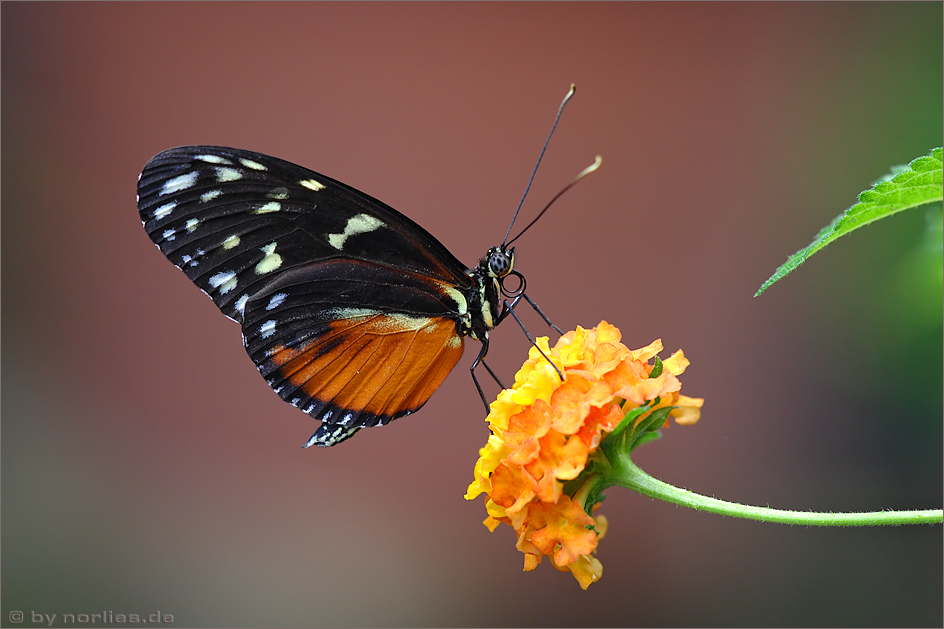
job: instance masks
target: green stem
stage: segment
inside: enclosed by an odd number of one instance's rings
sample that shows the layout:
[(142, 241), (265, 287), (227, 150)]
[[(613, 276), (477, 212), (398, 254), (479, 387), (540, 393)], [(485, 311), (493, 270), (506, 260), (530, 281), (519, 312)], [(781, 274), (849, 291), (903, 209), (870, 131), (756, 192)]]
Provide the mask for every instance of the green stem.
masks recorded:
[(644, 495), (682, 506), (727, 516), (772, 522), (813, 526), (864, 526), (941, 523), (944, 516), (943, 510), (888, 511), (857, 513), (822, 513), (782, 510), (738, 504), (700, 495), (665, 483), (649, 475), (632, 463), (627, 455), (623, 455), (617, 464), (610, 468), (603, 481), (607, 486), (619, 485), (638, 492)]

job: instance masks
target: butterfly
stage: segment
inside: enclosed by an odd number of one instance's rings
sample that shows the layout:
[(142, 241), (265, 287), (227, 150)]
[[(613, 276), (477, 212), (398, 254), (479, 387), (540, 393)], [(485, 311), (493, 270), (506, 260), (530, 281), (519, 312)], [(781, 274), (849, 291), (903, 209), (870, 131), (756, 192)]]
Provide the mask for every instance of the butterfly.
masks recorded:
[[(138, 212), (148, 235), (161, 252), (216, 304), (223, 314), (241, 325), (244, 347), (266, 381), (282, 399), (323, 423), (305, 445), (332, 446), (353, 436), (360, 429), (384, 424), (420, 409), (458, 362), (467, 337), (483, 343), (471, 373), (487, 352), (489, 331), (511, 312), (501, 299), (524, 294), (524, 277), (514, 269), (514, 247), (495, 246), (470, 270), (424, 228), (379, 200), (331, 178), (283, 160), (247, 150), (214, 146), (184, 146), (163, 151), (148, 161), (137, 183)], [(520, 279), (515, 287), (503, 285), (510, 276)]]
[[(148, 161), (138, 179), (137, 204), (144, 230), (161, 252), (216, 304), (223, 314), (241, 325), (244, 348), (268, 384), (283, 400), (322, 422), (303, 447), (337, 445), (366, 427), (382, 425), (420, 409), (462, 356), (466, 337), (482, 342), (479, 353), (469, 369), (487, 413), (489, 406), (474, 369), (481, 363), (500, 386), (499, 378), (484, 361), (489, 345), (489, 331), (512, 315), (533, 346), (543, 353), (513, 310), (522, 298), (558, 333), (562, 333), (527, 295), (525, 277), (514, 268), (515, 250), (510, 245), (527, 231), (562, 194), (601, 165), (600, 157), (559, 192), (517, 236), (508, 240), (524, 196), (500, 245), (490, 248), (474, 268), (467, 268), (425, 229), (388, 205), (341, 182), (281, 159), (246, 150), (215, 146), (182, 146), (161, 152)], [(567, 102), (576, 91), (572, 84), (561, 105), (525, 192), (525, 197)], [(564, 374), (546, 357), (562, 379)]]

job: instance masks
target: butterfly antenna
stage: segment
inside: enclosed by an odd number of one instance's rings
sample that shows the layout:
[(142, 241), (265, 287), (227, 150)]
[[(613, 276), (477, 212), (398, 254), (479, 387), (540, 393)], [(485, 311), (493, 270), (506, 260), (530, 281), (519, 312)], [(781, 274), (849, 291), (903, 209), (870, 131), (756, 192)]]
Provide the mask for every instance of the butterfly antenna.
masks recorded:
[(602, 164), (602, 159), (599, 155), (595, 157), (595, 162), (579, 173), (575, 178), (553, 197), (541, 211), (519, 234), (506, 243), (510, 245), (516, 240), (522, 236), (530, 227), (534, 225), (551, 206), (555, 201), (587, 175), (599, 169)]
[(518, 214), (529, 191), (538, 168), (551, 138), (556, 128), (565, 106), (575, 92), (575, 84), (571, 84), (570, 88), (560, 105), (550, 132), (548, 135), (538, 159), (528, 183), (526, 190), (515, 212), (512, 220), (507, 231), (503, 245), (504, 247)]

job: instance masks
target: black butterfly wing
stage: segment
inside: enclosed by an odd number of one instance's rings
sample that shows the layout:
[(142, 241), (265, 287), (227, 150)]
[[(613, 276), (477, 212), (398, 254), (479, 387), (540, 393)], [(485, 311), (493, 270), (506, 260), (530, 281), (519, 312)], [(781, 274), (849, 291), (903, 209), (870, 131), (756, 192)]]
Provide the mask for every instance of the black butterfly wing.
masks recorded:
[(319, 260), (339, 258), (376, 262), (462, 288), (472, 286), (465, 267), (443, 245), (415, 222), (379, 201), (340, 182), (291, 163), (251, 151), (213, 146), (188, 146), (166, 150), (148, 161), (138, 181), (138, 210), (147, 233), (163, 253), (218, 305), (224, 314), (238, 322), (247, 299), (272, 279), (272, 274)]
[(245, 348), (279, 396), (325, 422), (309, 444), (333, 445), (365, 426), (381, 424), (420, 408), (453, 367), (463, 351), (456, 321), (466, 315), (466, 295), (474, 284), (463, 265), (423, 228), (385, 204), (342, 183), (283, 160), (245, 150), (194, 145), (163, 151), (148, 162), (138, 182), (138, 206), (146, 231), (161, 251), (216, 303), (225, 315), (242, 323)]

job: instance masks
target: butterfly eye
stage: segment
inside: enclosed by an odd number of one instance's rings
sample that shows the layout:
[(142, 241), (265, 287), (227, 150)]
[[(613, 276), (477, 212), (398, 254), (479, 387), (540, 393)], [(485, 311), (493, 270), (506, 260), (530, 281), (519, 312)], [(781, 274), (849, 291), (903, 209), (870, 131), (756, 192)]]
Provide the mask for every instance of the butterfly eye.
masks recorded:
[(500, 249), (495, 249), (489, 255), (488, 262), (490, 271), (495, 277), (502, 278), (506, 276), (512, 271), (514, 256), (513, 249), (507, 252)]

